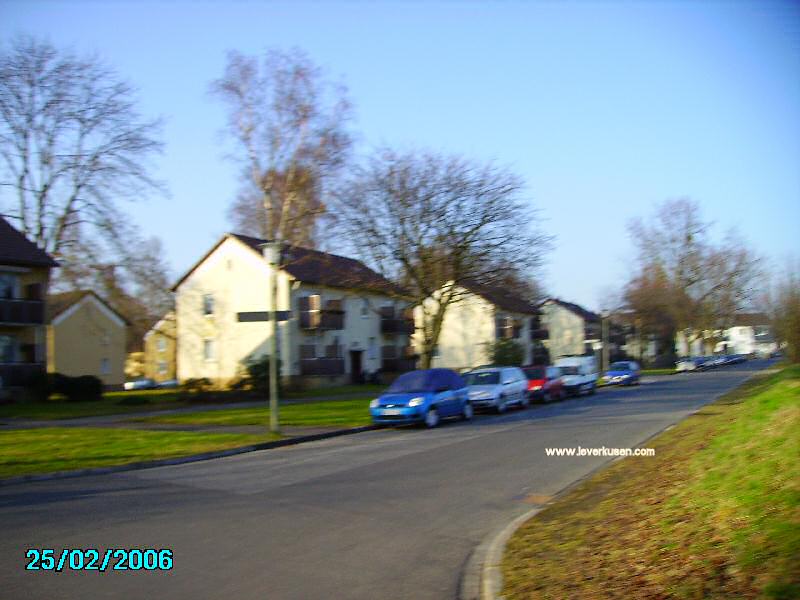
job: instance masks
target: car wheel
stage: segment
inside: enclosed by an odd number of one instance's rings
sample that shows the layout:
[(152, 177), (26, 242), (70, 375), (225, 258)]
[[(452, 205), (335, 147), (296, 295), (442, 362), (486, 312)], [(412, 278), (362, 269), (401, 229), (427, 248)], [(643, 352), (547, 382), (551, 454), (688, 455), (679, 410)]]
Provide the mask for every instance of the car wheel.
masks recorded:
[(541, 395), (541, 402), (543, 403), (547, 403), (552, 402), (553, 398), (551, 393), (547, 391), (543, 391)]
[(596, 392), (596, 388), (597, 390), (596, 384), (590, 384), (589, 389), (589, 395), (594, 395)]
[(498, 398), (497, 401), (495, 408), (497, 414), (501, 414), (505, 412), (507, 408), (506, 403), (504, 398)]
[(465, 402), (462, 412), (462, 420), (467, 421), (472, 420), (474, 412), (473, 408), (470, 402)]
[(425, 424), (427, 428), (434, 428), (438, 425), (440, 420), (438, 412), (436, 408), (430, 408), (427, 412), (425, 418)]

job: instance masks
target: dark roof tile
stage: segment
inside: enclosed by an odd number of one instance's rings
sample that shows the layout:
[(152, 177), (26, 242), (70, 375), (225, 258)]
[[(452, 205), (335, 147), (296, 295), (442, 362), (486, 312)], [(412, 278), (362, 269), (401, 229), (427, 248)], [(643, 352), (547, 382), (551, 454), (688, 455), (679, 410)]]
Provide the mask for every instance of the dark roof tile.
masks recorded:
[(31, 266), (55, 267), (59, 264), (49, 255), (28, 239), (0, 216), (0, 264)]

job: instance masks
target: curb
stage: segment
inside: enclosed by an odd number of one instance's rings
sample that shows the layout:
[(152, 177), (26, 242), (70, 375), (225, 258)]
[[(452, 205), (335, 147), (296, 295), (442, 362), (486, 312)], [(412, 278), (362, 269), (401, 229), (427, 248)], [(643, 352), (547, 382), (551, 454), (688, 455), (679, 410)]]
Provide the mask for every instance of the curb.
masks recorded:
[(63, 479), (94, 475), (101, 475), (129, 471), (197, 462), (241, 454), (289, 446), (375, 430), (380, 427), (373, 425), (338, 430), (249, 445), (218, 451), (214, 451), (187, 456), (138, 462), (115, 466), (91, 468), (34, 475), (27, 475), (0, 479), (0, 487), (24, 483)]
[[(571, 490), (624, 457), (617, 457), (599, 466), (555, 493), (547, 504), (534, 508), (515, 518), (501, 529), (487, 536), (475, 549), (470, 556), (462, 572), (459, 588), (458, 600), (504, 600), (500, 594), (503, 583), (501, 564), (506, 545), (511, 536), (527, 521), (549, 506), (557, 502)], [(677, 422), (669, 425), (642, 440), (636, 447), (640, 447), (712, 404), (720, 398), (745, 384), (760, 374), (766, 374), (767, 368), (754, 373), (732, 388), (720, 393), (707, 403), (693, 410)]]

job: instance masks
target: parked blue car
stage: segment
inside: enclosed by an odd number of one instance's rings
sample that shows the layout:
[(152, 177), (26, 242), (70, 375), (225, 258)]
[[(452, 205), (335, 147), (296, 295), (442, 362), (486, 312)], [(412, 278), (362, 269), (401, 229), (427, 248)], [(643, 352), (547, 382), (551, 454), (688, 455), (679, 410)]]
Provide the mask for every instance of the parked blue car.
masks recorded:
[(465, 420), (471, 419), (473, 415), (473, 408), (469, 400), (467, 386), (463, 378), (452, 370), (442, 368), (411, 371), (398, 377), (384, 394), (370, 403), (370, 412), (373, 424), (396, 425), (423, 423), (430, 428), (437, 426), (442, 418), (459, 417)]
[(633, 361), (619, 361), (611, 364), (601, 380), (607, 385), (638, 385), (640, 382), (640, 368), (637, 362)]

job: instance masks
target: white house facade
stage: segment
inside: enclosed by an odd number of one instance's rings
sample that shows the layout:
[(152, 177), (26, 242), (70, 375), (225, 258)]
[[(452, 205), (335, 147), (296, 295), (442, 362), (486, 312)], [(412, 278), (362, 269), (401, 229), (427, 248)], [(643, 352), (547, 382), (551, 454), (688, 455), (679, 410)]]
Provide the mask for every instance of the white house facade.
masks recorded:
[(551, 362), (562, 356), (581, 355), (595, 352), (601, 345), (600, 316), (575, 304), (552, 298), (544, 301), (540, 306), (542, 326), (547, 330), (547, 338), (543, 341), (549, 352)]
[[(500, 291), (478, 286), (462, 287), (457, 290), (458, 299), (447, 307), (431, 367), (464, 370), (491, 363), (491, 345), (499, 339), (510, 339), (518, 342), (524, 350), (523, 364), (533, 363), (539, 330), (538, 323), (538, 311), (534, 305)], [(422, 307), (418, 307), (414, 310), (417, 331), (414, 342), (417, 353), (421, 352)]]
[[(356, 260), (304, 248), (285, 246), (282, 252), (282, 266), (277, 275), (277, 310), (279, 315), (277, 342), (281, 376), (285, 379), (316, 378), (326, 382), (360, 381), (372, 373), (405, 371), (415, 366), (409, 347), (409, 337), (413, 330), (413, 323), (406, 312), (408, 304), (388, 281)], [(206, 378), (224, 387), (242, 376), (248, 363), (268, 355), (269, 329), (267, 318), (271, 307), (267, 284), (274, 273), (260, 251), (266, 240), (229, 233), (176, 284), (177, 370), (179, 379)]]

